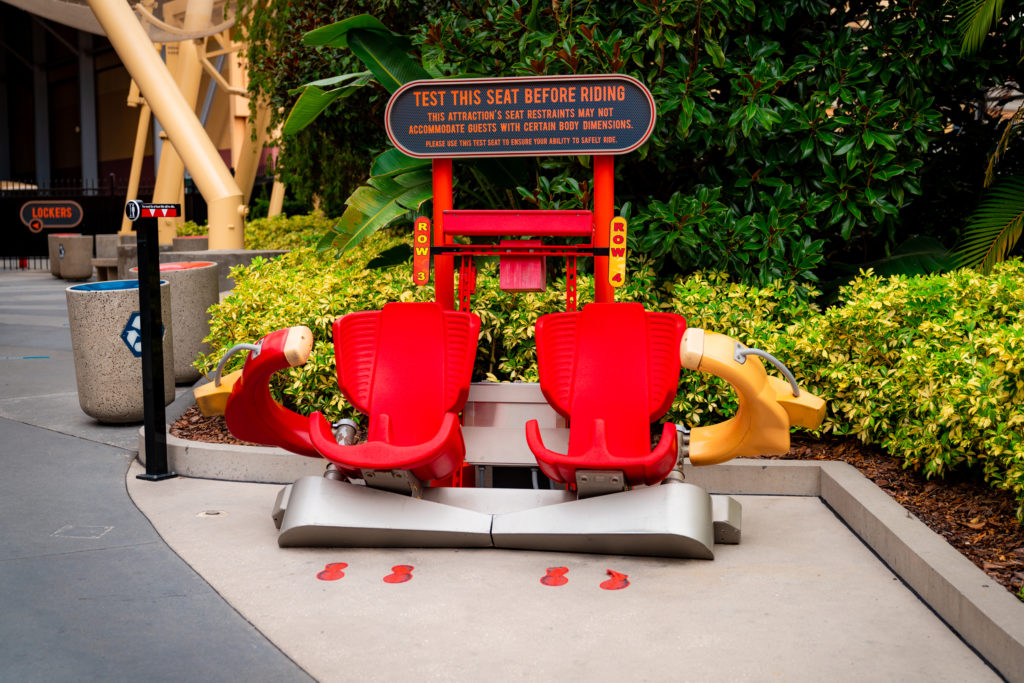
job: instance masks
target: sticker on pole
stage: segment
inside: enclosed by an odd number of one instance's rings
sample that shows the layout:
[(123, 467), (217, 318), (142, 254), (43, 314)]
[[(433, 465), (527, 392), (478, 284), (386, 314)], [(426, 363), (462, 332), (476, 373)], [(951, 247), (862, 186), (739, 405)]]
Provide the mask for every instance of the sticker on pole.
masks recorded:
[(128, 219), (133, 222), (141, 218), (171, 218), (181, 216), (180, 204), (163, 204), (145, 203), (139, 200), (129, 200), (126, 205), (125, 212)]
[(412, 157), (435, 158), (481, 156), (623, 154), (639, 147), (652, 133), (656, 116), (653, 96), (639, 80), (621, 74), (521, 78), (420, 80), (408, 83), (394, 93), (389, 101), (386, 114), (386, 127), (389, 138), (398, 149)]
[(429, 219), (425, 217), (416, 218), (414, 225), (413, 247), (414, 251), (414, 285), (421, 286), (428, 284), (430, 277), (430, 264), (431, 224)]
[(610, 241), (608, 265), (609, 273), (609, 283), (614, 289), (623, 285), (625, 281), (626, 265), (627, 223), (623, 217), (614, 217), (610, 225)]

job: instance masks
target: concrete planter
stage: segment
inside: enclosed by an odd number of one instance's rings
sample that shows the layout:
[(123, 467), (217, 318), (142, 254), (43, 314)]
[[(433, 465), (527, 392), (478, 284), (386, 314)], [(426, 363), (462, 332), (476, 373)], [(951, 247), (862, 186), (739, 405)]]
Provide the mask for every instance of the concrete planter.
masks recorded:
[(172, 251), (176, 252), (189, 251), (201, 251), (208, 250), (208, 236), (204, 235), (198, 235), (196, 236), (190, 236), (174, 237), (172, 240)]
[(117, 255), (117, 247), (120, 243), (120, 235), (116, 234), (99, 234), (95, 236), (96, 246), (96, 258), (106, 259), (111, 258), (116, 259)]
[(57, 248), (61, 279), (74, 281), (90, 279), (94, 270), (92, 264), (94, 239), (92, 235), (64, 235), (57, 238)]
[[(160, 263), (161, 279), (168, 281), (171, 287), (171, 315), (174, 332), (174, 373), (177, 384), (192, 383), (199, 379), (200, 373), (191, 366), (200, 353), (209, 352), (209, 345), (203, 341), (209, 332), (209, 318), (208, 309), (219, 301), (218, 278), (218, 264), (208, 261)], [(138, 278), (138, 267), (130, 269), (130, 277)]]
[[(133, 239), (128, 240), (124, 240), (117, 246), (117, 269), (118, 279), (130, 279), (131, 277), (130, 269), (136, 267), (138, 262), (137, 253), (137, 242)], [(159, 244), (159, 250), (162, 260), (168, 260), (166, 252), (170, 252), (171, 248), (171, 244)], [(135, 234), (127, 237), (136, 238)]]
[(50, 272), (55, 277), (60, 278), (60, 268), (59, 243), (62, 238), (73, 236), (78, 236), (82, 233), (66, 233), (51, 233), (47, 235), (48, 251), (50, 266)]
[[(66, 288), (66, 295), (79, 400), (83, 412), (101, 422), (124, 423), (142, 421), (144, 414), (139, 313), (138, 282), (119, 280), (76, 285)], [(161, 280), (160, 293), (163, 316), (164, 404), (173, 401), (175, 390), (170, 284)]]

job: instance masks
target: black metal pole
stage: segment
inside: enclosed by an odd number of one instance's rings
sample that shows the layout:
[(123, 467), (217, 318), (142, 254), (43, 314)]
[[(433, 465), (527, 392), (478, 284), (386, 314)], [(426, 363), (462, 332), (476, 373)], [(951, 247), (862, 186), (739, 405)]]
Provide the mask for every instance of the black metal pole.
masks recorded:
[(142, 369), (144, 412), (144, 444), (146, 456), (146, 473), (138, 475), (139, 479), (155, 481), (176, 477), (175, 473), (169, 471), (167, 460), (164, 370), (162, 313), (161, 309), (158, 232), (157, 218), (143, 215), (142, 207), (147, 206), (136, 200), (134, 209), (131, 201), (126, 211), (133, 221), (137, 236), (140, 316), (142, 351)]

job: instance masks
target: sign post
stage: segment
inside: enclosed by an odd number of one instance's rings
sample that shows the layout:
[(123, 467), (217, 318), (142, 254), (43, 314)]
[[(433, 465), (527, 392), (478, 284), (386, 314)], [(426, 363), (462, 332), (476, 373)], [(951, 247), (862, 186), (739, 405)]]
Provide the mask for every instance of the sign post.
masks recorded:
[(162, 316), (160, 292), (159, 247), (157, 217), (174, 217), (180, 215), (180, 204), (148, 204), (136, 199), (128, 202), (125, 210), (127, 218), (134, 223), (137, 235), (140, 317), (142, 349), (142, 368), (144, 411), (144, 442), (146, 457), (146, 473), (138, 475), (139, 479), (155, 481), (176, 477), (175, 473), (169, 471), (167, 460), (164, 372), (162, 333)]

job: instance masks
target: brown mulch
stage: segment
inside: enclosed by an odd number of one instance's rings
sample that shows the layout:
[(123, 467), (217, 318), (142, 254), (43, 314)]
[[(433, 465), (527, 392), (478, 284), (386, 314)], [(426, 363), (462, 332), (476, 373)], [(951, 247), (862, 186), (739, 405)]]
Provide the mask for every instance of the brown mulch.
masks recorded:
[(187, 409), (171, 426), (170, 434), (176, 437), (189, 440), (213, 443), (252, 446), (259, 446), (260, 444), (240, 440), (234, 437), (228, 430), (223, 416), (204, 417), (196, 404)]
[[(877, 448), (865, 445), (853, 438), (816, 440), (797, 436), (793, 438), (792, 450), (782, 459), (841, 460), (851, 464), (994, 579), (1013, 593), (1024, 590), (1024, 527), (1015, 518), (1016, 502), (1008, 492), (994, 490), (983, 483), (963, 476), (955, 476), (942, 481), (928, 481), (918, 474), (902, 468), (898, 461)], [(192, 406), (171, 426), (171, 434), (184, 439), (225, 444), (258, 445), (236, 439), (228, 432), (223, 417), (203, 417), (196, 406)]]

